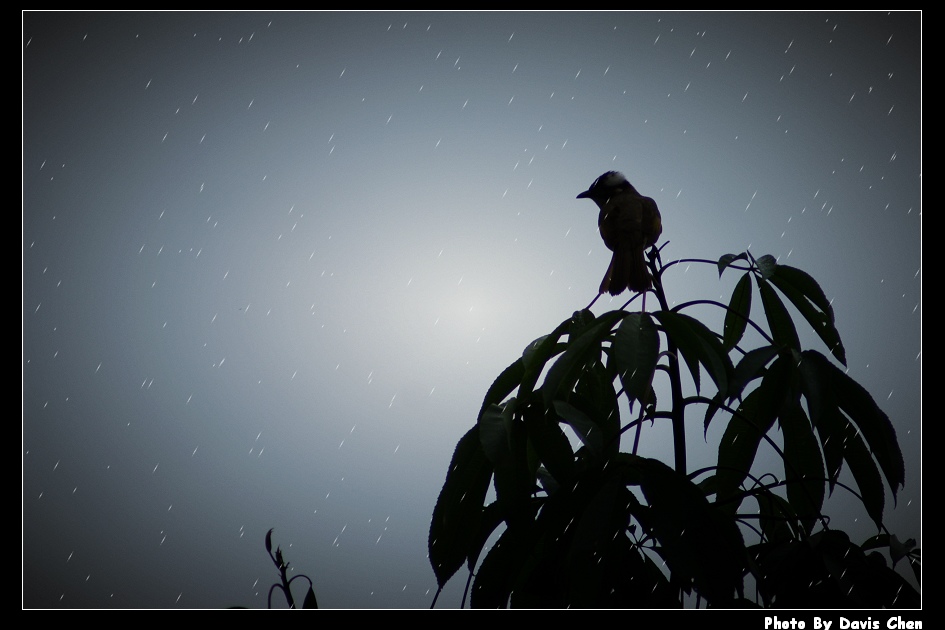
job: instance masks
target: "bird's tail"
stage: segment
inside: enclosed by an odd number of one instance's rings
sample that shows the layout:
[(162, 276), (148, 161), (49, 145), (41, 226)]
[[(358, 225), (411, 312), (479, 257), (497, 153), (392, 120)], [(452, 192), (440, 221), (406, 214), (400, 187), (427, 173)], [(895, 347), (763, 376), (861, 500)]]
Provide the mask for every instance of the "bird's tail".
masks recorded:
[(619, 294), (628, 288), (633, 291), (641, 293), (652, 287), (652, 278), (645, 263), (643, 248), (634, 248), (615, 251), (609, 267), (600, 287), (599, 293), (609, 293), (614, 296)]
[(611, 289), (613, 272), (617, 255), (615, 252), (599, 288), (599, 294), (602, 294), (610, 292), (613, 296), (620, 292), (614, 293)]
[(652, 287), (652, 278), (646, 264), (644, 253), (644, 249), (641, 247), (633, 249), (629, 257), (631, 264), (628, 273), (628, 287), (633, 291), (642, 293)]

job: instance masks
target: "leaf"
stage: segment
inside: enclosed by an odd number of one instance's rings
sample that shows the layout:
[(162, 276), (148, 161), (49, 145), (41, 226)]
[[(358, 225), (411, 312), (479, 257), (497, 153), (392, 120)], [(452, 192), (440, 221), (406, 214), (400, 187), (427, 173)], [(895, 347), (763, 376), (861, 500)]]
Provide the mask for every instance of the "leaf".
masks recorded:
[(649, 395), (659, 353), (660, 344), (658, 332), (648, 313), (631, 313), (625, 317), (618, 327), (614, 336), (611, 356), (625, 391), (632, 400), (648, 402)]
[(701, 354), (701, 344), (697, 335), (692, 332), (683, 320), (678, 320), (669, 312), (659, 312), (654, 315), (661, 323), (672, 345), (680, 352), (688, 367), (697, 391), (700, 392), (700, 375), (699, 358)]
[(751, 273), (745, 273), (739, 280), (733, 292), (724, 321), (723, 332), (723, 345), (726, 350), (731, 350), (741, 341), (747, 326), (750, 313), (752, 296), (751, 287)]
[(580, 509), (572, 527), (573, 534), (557, 555), (563, 556), (568, 583), (567, 602), (568, 607), (600, 607), (613, 603), (615, 587), (619, 582), (613, 579), (616, 571), (626, 569), (625, 563), (639, 557), (631, 548), (625, 533), (630, 516), (630, 505), (637, 502), (628, 489), (615, 478), (611, 477), (596, 487), (596, 491)]
[(774, 273), (778, 265), (776, 259), (770, 255), (763, 255), (755, 261), (759, 272), (764, 280), (769, 279)]
[(808, 274), (796, 268), (779, 264), (770, 279), (772, 283), (790, 300), (840, 363), (846, 365), (845, 351), (834, 322), (834, 314), (830, 304), (818, 283)]
[(470, 604), (472, 608), (508, 608), (512, 580), (517, 573), (519, 556), (518, 547), (509, 541), (512, 535), (509, 529), (506, 529), (483, 559), (473, 583)]
[(706, 406), (706, 410), (704, 418), (704, 438), (707, 439), (707, 432), (711, 421), (715, 415), (721, 408), (725, 398), (724, 394), (720, 392), (717, 392)]
[(837, 391), (837, 401), (840, 408), (854, 423), (883, 471), (895, 499), (899, 488), (904, 485), (904, 463), (893, 426), (889, 419), (865, 389), (840, 370), (835, 371), (833, 384)]
[(554, 549), (546, 548), (542, 549), (538, 539), (547, 538), (534, 527), (516, 529), (508, 528), (503, 532), (486, 556), (480, 566), (473, 584), (471, 603), (472, 608), (508, 608), (510, 596), (525, 591), (534, 590), (536, 574), (539, 580), (549, 577), (547, 572), (541, 570), (543, 562)]
[(824, 407), (820, 411), (820, 415), (829, 414), (833, 405), (848, 417), (856, 427), (882, 470), (895, 499), (899, 489), (904, 483), (904, 463), (894, 428), (887, 415), (881, 410), (867, 391), (841, 370), (833, 365), (822, 355), (814, 351), (807, 351), (802, 354), (802, 365), (809, 362), (808, 368), (815, 370), (818, 379), (823, 383), (822, 387), (829, 388), (830, 399), (814, 402)]
[(570, 318), (562, 322), (551, 334), (537, 339), (524, 350), (522, 358), (524, 369), (519, 388), (519, 398), (527, 398), (533, 390), (536, 382), (548, 360), (564, 350), (566, 345), (557, 343), (561, 336), (568, 330), (572, 323)]
[(798, 404), (788, 404), (780, 415), (780, 424), (784, 438), (784, 465), (788, 499), (794, 511), (804, 524), (808, 532), (812, 531), (815, 521), (821, 514), (825, 493), (825, 474), (822, 456), (810, 422)]
[(265, 539), (265, 547), (267, 551), (271, 554), (272, 550), (272, 537), (273, 527), (267, 533)]
[(480, 417), (485, 409), (491, 405), (501, 403), (520, 383), (525, 373), (525, 364), (524, 359), (520, 358), (508, 366), (496, 379), (490, 387), (483, 401), (479, 414)]
[(530, 405), (522, 413), (529, 439), (539, 458), (555, 481), (559, 484), (571, 484), (574, 473), (574, 453), (567, 437), (561, 429), (559, 425), (557, 416), (546, 412), (537, 405)]
[(605, 437), (603, 431), (584, 413), (572, 405), (561, 400), (554, 400), (553, 407), (558, 416), (574, 430), (578, 437), (596, 458), (602, 457)]
[(773, 543), (780, 543), (792, 540), (799, 534), (800, 530), (796, 515), (788, 502), (783, 498), (765, 488), (754, 492), (754, 497), (759, 505), (759, 517), (762, 533), (766, 542)]
[(596, 425), (603, 437), (603, 457), (608, 458), (615, 456), (619, 450), (620, 440), (620, 413), (617, 395), (615, 390), (613, 373), (598, 361), (589, 364), (583, 371), (569, 399), (569, 403), (588, 417), (592, 423)]
[(497, 501), (491, 503), (483, 509), (479, 523), (479, 529), (473, 539), (468, 551), (467, 558), (467, 567), (471, 574), (475, 569), (480, 554), (487, 541), (493, 533), (503, 521), (503, 516), (499, 505)]
[(542, 387), (545, 406), (550, 408), (553, 400), (560, 397), (564, 398), (573, 388), (585, 364), (593, 358), (599, 359), (601, 350), (601, 342), (609, 333), (616, 320), (626, 317), (626, 313), (622, 311), (613, 311), (599, 317), (594, 324), (585, 330), (577, 338), (570, 338), (565, 351), (555, 362), (549, 370)]
[(793, 322), (785, 306), (767, 281), (759, 280), (758, 285), (770, 331), (775, 343), (782, 346), (800, 351), (800, 342)]
[(767, 345), (747, 352), (741, 359), (734, 369), (734, 375), (730, 386), (729, 395), (729, 401), (739, 398), (746, 385), (755, 379), (764, 375), (765, 366), (778, 355), (779, 347), (772, 345)]
[(838, 372), (826, 358), (818, 353), (812, 351), (803, 353), (799, 368), (801, 383), (811, 416), (812, 423), (817, 429), (824, 455), (831, 492), (840, 474), (842, 465), (846, 461), (853, 476), (867, 512), (876, 523), (880, 526), (884, 507), (884, 492), (879, 471), (872, 455), (863, 442), (854, 426), (841, 410), (837, 400), (837, 390), (833, 384), (833, 378)]
[(908, 556), (916, 546), (916, 543), (915, 539), (907, 539), (904, 543), (900, 541), (896, 535), (892, 535), (890, 538), (889, 548), (890, 546), (890, 555), (894, 568), (900, 559)]
[(310, 584), (307, 592), (303, 602), (303, 609), (318, 609), (317, 601), (312, 585)]
[(574, 312), (570, 320), (570, 325), (568, 331), (569, 337), (573, 339), (578, 337), (596, 322), (596, 316), (588, 309)]
[(491, 463), (495, 467), (508, 464), (512, 457), (511, 426), (513, 422), (513, 414), (516, 404), (516, 399), (512, 398), (507, 403), (492, 405), (483, 412), (479, 419), (479, 436), (483, 451)]
[(534, 475), (529, 473), (526, 452), (527, 437), (524, 423), (516, 418), (517, 399), (513, 398), (508, 403), (501, 405), (493, 405), (484, 412), (479, 420), (479, 435), (483, 451), (494, 467), (494, 482), (497, 498), (505, 519), (510, 527), (527, 517), (528, 498), (534, 486)]
[(440, 588), (444, 585), (463, 564), (476, 537), (493, 468), (483, 451), (477, 425), (470, 429), (459, 441), (454, 452), (445, 481), (434, 509), (428, 541), (429, 558)]
[(668, 311), (661, 311), (653, 314), (663, 327), (667, 335), (683, 356), (692, 375), (697, 392), (700, 390), (699, 364), (703, 365), (721, 392), (727, 392), (729, 377), (733, 370), (730, 358), (717, 337), (703, 324), (690, 316)]
[(833, 325), (835, 321), (834, 313), (830, 303), (820, 286), (809, 274), (797, 268), (787, 265), (778, 265), (771, 278), (773, 283), (780, 289), (782, 285), (789, 286), (809, 301), (821, 311), (829, 324)]
[(826, 363), (819, 360), (819, 353), (808, 354), (803, 352), (798, 368), (802, 392), (806, 399), (812, 425), (816, 428), (823, 452), (829, 485), (832, 492), (841, 472), (845, 449), (848, 421), (837, 405), (834, 391), (831, 385), (831, 371), (823, 369)]
[(741, 534), (736, 523), (707, 501), (701, 490), (687, 478), (657, 460), (648, 459), (643, 466), (641, 488), (649, 504), (645, 519), (652, 533), (660, 543), (659, 553), (665, 559), (675, 581), (684, 585), (690, 582), (710, 605), (731, 601), (742, 588), (742, 575), (747, 563), (747, 555)]
[[(718, 469), (717, 475), (718, 487), (717, 502), (721, 503), (729, 500), (738, 493), (739, 488), (752, 467), (759, 443), (773, 425), (787, 394), (787, 366), (780, 357), (771, 367), (763, 378), (761, 385), (746, 396), (736, 413), (732, 416), (719, 444)], [(730, 509), (737, 509), (737, 504)]]
[(844, 457), (855, 480), (865, 508), (867, 512), (878, 528), (882, 528), (883, 514), (885, 500), (881, 477), (872, 456), (852, 425), (847, 423), (843, 446)]
[(717, 264), (720, 278), (726, 268), (738, 260), (747, 260), (748, 258), (747, 254), (743, 252), (737, 255), (733, 254), (728, 254), (721, 256)]

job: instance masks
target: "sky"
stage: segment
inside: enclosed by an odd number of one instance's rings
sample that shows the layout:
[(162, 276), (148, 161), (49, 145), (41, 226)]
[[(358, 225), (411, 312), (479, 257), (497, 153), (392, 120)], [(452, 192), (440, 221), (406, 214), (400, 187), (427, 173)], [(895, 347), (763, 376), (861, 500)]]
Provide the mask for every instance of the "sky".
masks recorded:
[[(869, 391), (894, 424), (906, 462), (906, 482), (895, 504), (887, 493), (886, 525), (902, 539), (921, 539), (921, 13), (796, 13), (60, 13), (22, 13), (22, 604), (31, 608), (177, 608), (264, 607), (277, 574), (263, 547), (268, 529), (295, 571), (312, 578), (322, 608), (429, 608), (437, 585), (426, 554), (430, 517), (456, 442), (473, 425), (487, 387), (526, 346), (593, 300), (610, 257), (596, 230), (596, 205), (574, 197), (605, 171), (618, 170), (659, 205), (663, 219), (663, 260), (710, 259), (747, 250), (808, 271), (832, 301), (852, 377)], [(707, 265), (685, 264), (663, 276), (669, 301), (727, 300), (738, 277)], [(839, 495), (827, 503), (826, 513), (860, 543), (876, 531), (861, 507)], [(722, 422), (703, 439), (700, 419), (692, 419), (690, 467), (713, 460)], [(643, 434), (643, 453), (673, 462), (665, 433)], [(466, 575), (455, 576), (436, 607), (459, 607)], [(597, 300), (596, 314), (622, 306), (627, 296)], [(722, 321), (717, 310), (686, 311), (711, 323)], [(816, 336), (805, 334), (805, 346), (828, 354)]]

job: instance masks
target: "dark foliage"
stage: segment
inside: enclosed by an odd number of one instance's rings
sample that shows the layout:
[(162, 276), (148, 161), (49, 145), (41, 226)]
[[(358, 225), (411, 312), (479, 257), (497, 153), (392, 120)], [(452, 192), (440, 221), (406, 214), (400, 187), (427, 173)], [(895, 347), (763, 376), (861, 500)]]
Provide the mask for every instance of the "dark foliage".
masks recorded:
[[(903, 459), (892, 423), (867, 392), (835, 364), (847, 362), (830, 303), (815, 280), (799, 269), (779, 264), (770, 256), (728, 255), (717, 261), (678, 261), (663, 266), (654, 250), (649, 262), (659, 308), (653, 312), (612, 311), (597, 317), (588, 309), (576, 312), (549, 334), (534, 341), (489, 387), (476, 421), (458, 443), (432, 516), (428, 554), (440, 588), (465, 564), (471, 579), (472, 607), (681, 607), (685, 604), (712, 607), (919, 607), (919, 594), (893, 567), (904, 557), (919, 578), (920, 554), (911, 540), (902, 545), (882, 524), (887, 489), (895, 497), (905, 478)], [(669, 308), (663, 287), (662, 274), (680, 262), (716, 264), (719, 272), (742, 271), (728, 304), (701, 300)], [(857, 546), (823, 514), (824, 501), (838, 486), (860, 499), (880, 534)], [(687, 469), (686, 423), (726, 423), (714, 466), (699, 470)], [(637, 454), (643, 429), (667, 421), (673, 428), (675, 461), (673, 466)], [(801, 347), (790, 304), (822, 340), (830, 356)], [(697, 304), (716, 306), (726, 311), (722, 331), (714, 331), (685, 312)], [(777, 470), (758, 470), (758, 449), (775, 452), (780, 460)], [(754, 294), (760, 296), (766, 327), (750, 319)], [(663, 378), (670, 393), (668, 400), (657, 400), (653, 382)], [(755, 348), (742, 348), (749, 326), (763, 342)], [(855, 481), (855, 491), (838, 481), (845, 465)], [(888, 550), (893, 566), (876, 549)]]

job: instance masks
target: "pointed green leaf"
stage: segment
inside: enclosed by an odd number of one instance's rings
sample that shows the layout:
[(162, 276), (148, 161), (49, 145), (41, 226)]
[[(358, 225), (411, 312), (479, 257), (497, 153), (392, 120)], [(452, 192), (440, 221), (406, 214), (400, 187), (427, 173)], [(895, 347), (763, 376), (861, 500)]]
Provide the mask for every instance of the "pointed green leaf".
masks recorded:
[(747, 326), (751, 308), (752, 295), (751, 286), (751, 273), (745, 273), (739, 280), (733, 292), (724, 321), (723, 345), (727, 350), (731, 350), (741, 341)]
[(773, 275), (778, 265), (776, 259), (770, 255), (763, 255), (755, 261), (758, 269), (763, 279), (767, 280)]
[(747, 555), (741, 533), (736, 523), (707, 501), (701, 490), (687, 478), (657, 460), (649, 459), (643, 466), (641, 488), (650, 506), (646, 519), (660, 545), (658, 552), (665, 559), (675, 581), (684, 585), (691, 582), (695, 588), (711, 605), (732, 600), (742, 589), (742, 575), (747, 563)]
[(904, 485), (904, 463), (893, 426), (888, 417), (876, 404), (867, 391), (845, 374), (837, 370), (834, 382), (837, 392), (837, 399), (839, 407), (854, 423), (882, 469), (895, 499), (900, 487)]
[(747, 352), (735, 367), (729, 394), (730, 401), (740, 396), (745, 386), (752, 381), (763, 376), (768, 363), (777, 356), (779, 350), (778, 346), (768, 345)]
[(728, 254), (721, 256), (717, 264), (720, 277), (726, 268), (738, 260), (747, 260), (748, 258), (747, 254), (743, 252), (737, 255), (733, 254)]
[(573, 339), (578, 337), (595, 323), (597, 318), (590, 310), (585, 309), (581, 311), (575, 311), (572, 316), (570, 322), (570, 326), (568, 330), (569, 337)]
[(826, 374), (838, 408), (852, 420), (872, 454), (881, 467), (895, 499), (899, 489), (904, 483), (904, 462), (894, 428), (887, 415), (881, 410), (867, 391), (841, 370), (833, 365), (822, 355), (813, 351), (807, 351), (802, 354), (804, 362), (808, 360), (817, 364), (817, 369)]
[(556, 415), (547, 413), (537, 405), (526, 407), (523, 413), (523, 417), (530, 442), (547, 470), (558, 484), (571, 484), (574, 471), (574, 453), (567, 437), (561, 429)]
[(613, 373), (606, 368), (599, 362), (591, 362), (580, 376), (573, 393), (569, 398), (569, 403), (588, 417), (601, 431), (603, 438), (603, 456), (607, 458), (613, 457), (619, 450), (620, 414), (617, 395), (615, 390)]
[[(869, 538), (861, 545), (861, 549), (865, 552), (874, 549), (890, 547), (891, 539), (890, 534), (884, 533), (880, 533)], [(910, 539), (914, 545), (915, 541)]]
[(513, 414), (516, 404), (516, 399), (512, 398), (507, 403), (499, 405), (490, 405), (479, 418), (479, 436), (483, 451), (494, 467), (507, 464), (512, 456), (512, 432)]
[(904, 542), (901, 542), (896, 535), (892, 535), (890, 538), (889, 548), (890, 546), (890, 557), (894, 566), (902, 559), (909, 556), (910, 553), (915, 549), (916, 545), (915, 539), (908, 539)]
[(804, 352), (798, 367), (798, 371), (801, 377), (800, 384), (805, 397), (812, 424), (816, 428), (824, 458), (831, 493), (839, 477), (842, 466), (846, 441), (848, 421), (843, 415), (837, 404), (834, 390), (831, 383), (833, 373), (828, 362), (818, 353), (808, 353)]
[(472, 540), (467, 555), (467, 567), (471, 574), (474, 571), (482, 550), (488, 540), (503, 521), (503, 514), (497, 501), (494, 501), (484, 508), (479, 519), (479, 528)]
[(508, 539), (512, 536), (511, 530), (506, 529), (486, 555), (481, 564), (474, 580), (471, 594), (470, 605), (474, 608), (508, 608), (512, 580), (518, 575), (519, 564), (518, 560), (520, 555), (517, 545), (510, 543)]
[(846, 365), (845, 351), (834, 323), (834, 314), (831, 306), (818, 283), (810, 276), (801, 270), (780, 264), (771, 278), (771, 282), (791, 301), (830, 350), (837, 360)]
[(590, 360), (599, 360), (601, 352), (601, 342), (610, 332), (612, 327), (617, 320), (627, 316), (624, 311), (614, 311), (598, 317), (593, 325), (584, 330), (577, 338), (569, 338), (566, 350), (555, 362), (549, 370), (542, 387), (545, 406), (550, 408), (552, 401), (559, 397), (564, 398), (571, 392), (580, 375), (582, 369)]
[(317, 601), (312, 585), (310, 584), (307, 592), (303, 602), (303, 609), (318, 609)]
[(483, 401), (479, 414), (481, 416), (484, 410), (491, 405), (500, 403), (506, 399), (513, 390), (520, 384), (525, 373), (525, 362), (520, 358), (508, 366), (496, 379), (490, 387)]
[(884, 504), (885, 500), (881, 477), (872, 456), (853, 426), (847, 422), (843, 447), (844, 457), (854, 478), (865, 508), (877, 527), (882, 528)]
[(824, 315), (828, 323), (833, 325), (835, 321), (833, 309), (829, 301), (820, 286), (812, 276), (797, 268), (786, 265), (778, 265), (775, 272), (770, 280), (780, 289), (782, 285), (789, 286), (818, 308)]
[[(773, 425), (787, 394), (787, 366), (783, 359), (778, 358), (772, 365), (757, 388), (747, 395), (735, 414), (731, 418), (720, 443), (719, 448), (717, 480), (718, 480), (718, 502), (725, 502), (738, 494), (740, 486), (751, 469), (760, 441)], [(737, 504), (730, 507), (737, 510)]]
[(505, 404), (488, 408), (479, 419), (479, 435), (484, 453), (494, 467), (494, 484), (497, 498), (507, 523), (519, 522), (527, 517), (528, 498), (534, 487), (535, 476), (530, 472), (527, 451), (527, 439), (524, 423), (516, 417), (517, 399), (512, 398)]
[(660, 345), (658, 332), (648, 313), (631, 313), (621, 322), (615, 334), (612, 349), (612, 358), (624, 390), (632, 400), (646, 401), (651, 385), (659, 353)]
[(617, 476), (622, 484), (628, 486), (641, 484), (641, 471), (646, 459), (640, 456), (624, 452), (619, 452), (609, 463), (609, 468), (610, 474)]
[(702, 349), (702, 345), (699, 338), (689, 327), (685, 321), (675, 317), (673, 313), (662, 311), (654, 314), (660, 322), (670, 341), (677, 349), (686, 363), (692, 377), (697, 393), (701, 388), (701, 383), (699, 361)]
[(729, 378), (733, 370), (730, 358), (718, 338), (704, 324), (689, 316), (674, 312), (661, 311), (654, 314), (668, 336), (683, 356), (692, 375), (697, 391), (700, 391), (699, 365), (704, 366), (720, 392), (727, 392)]
[(527, 346), (523, 353), (522, 360), (524, 368), (519, 389), (519, 397), (524, 398), (531, 394), (537, 380), (544, 368), (547, 361), (564, 350), (566, 346), (558, 343), (559, 339), (569, 328), (571, 324), (571, 319), (564, 321), (550, 334), (536, 340)]
[(767, 281), (759, 280), (758, 285), (763, 305), (771, 334), (776, 344), (800, 351), (800, 342), (793, 322), (785, 306)]
[(715, 415), (721, 408), (726, 398), (724, 394), (718, 391), (713, 397), (708, 405), (706, 405), (706, 410), (704, 418), (704, 438), (707, 438), (707, 432), (711, 421)]
[(482, 448), (477, 424), (460, 439), (454, 452), (446, 478), (434, 509), (428, 543), (430, 562), (441, 588), (462, 565), (479, 528), (479, 522), (493, 469)]
[(784, 437), (785, 477), (787, 484), (787, 497), (794, 511), (800, 518), (808, 532), (812, 531), (816, 519), (820, 516), (825, 495), (825, 474), (822, 456), (810, 422), (798, 404), (788, 404), (780, 415), (780, 423)]
[(730, 382), (734, 369), (728, 353), (718, 336), (695, 318), (689, 318), (692, 329), (700, 339), (701, 345), (701, 355), (699, 360), (704, 366), (720, 392), (728, 392)]

